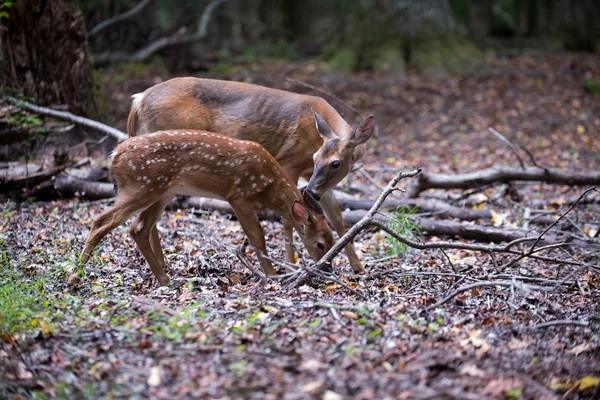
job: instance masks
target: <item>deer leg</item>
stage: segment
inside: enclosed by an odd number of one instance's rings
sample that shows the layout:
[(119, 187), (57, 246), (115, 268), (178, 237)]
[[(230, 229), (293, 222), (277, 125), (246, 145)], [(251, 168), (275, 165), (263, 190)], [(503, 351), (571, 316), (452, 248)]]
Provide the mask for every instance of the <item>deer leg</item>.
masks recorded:
[(283, 223), (284, 227), (284, 231), (286, 239), (285, 243), (286, 259), (287, 262), (294, 264), (296, 263), (295, 250), (293, 244), (293, 226), (284, 221)]
[(156, 223), (160, 217), (166, 206), (172, 199), (172, 195), (165, 195), (152, 205), (141, 213), (131, 226), (129, 231), (158, 281), (160, 285), (164, 286), (169, 283), (169, 279), (164, 269), (165, 265), (162, 253), (162, 249), (156, 228)]
[(268, 254), (267, 252), (263, 229), (259, 222), (253, 209), (245, 205), (230, 203), (251, 245), (255, 248), (262, 270), (268, 275), (274, 275), (276, 272), (269, 260), (265, 258)]
[(155, 224), (152, 228), (150, 234), (150, 242), (152, 250), (159, 263), (164, 269), (166, 264), (159, 237), (157, 228)]
[[(296, 257), (295, 250), (293, 245), (294, 241), (293, 232), (293, 226), (283, 221), (284, 232), (286, 239), (285, 243), (286, 261), (293, 264), (296, 264)], [(297, 186), (299, 178), (295, 172), (296, 171), (286, 171), (290, 177), (295, 186)]]
[[(324, 193), (320, 200), (320, 203), (328, 220), (331, 222), (339, 236), (343, 236), (346, 232), (341, 211), (339, 206), (333, 194), (333, 191), (329, 191)], [(347, 255), (349, 262), (355, 273), (363, 273), (365, 270), (357, 255), (352, 242), (350, 242), (345, 247), (345, 251)]]
[(81, 259), (82, 265), (88, 261), (92, 253), (101, 240), (109, 233), (117, 227), (122, 224), (132, 215), (137, 211), (136, 205), (135, 205), (128, 201), (124, 200), (124, 197), (118, 197), (115, 202), (112, 208), (103, 213), (93, 221), (84, 249), (81, 254)]

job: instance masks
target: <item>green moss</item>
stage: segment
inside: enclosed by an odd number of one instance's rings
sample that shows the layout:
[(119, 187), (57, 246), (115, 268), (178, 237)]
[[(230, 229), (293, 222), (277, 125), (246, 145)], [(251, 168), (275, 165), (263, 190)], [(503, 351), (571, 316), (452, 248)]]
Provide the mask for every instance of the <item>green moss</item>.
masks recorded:
[(341, 47), (335, 51), (333, 53), (329, 59), (328, 66), (333, 69), (345, 71), (352, 71), (357, 67), (358, 63), (358, 55), (356, 50), (350, 47), (344, 46), (346, 47)]
[(406, 65), (402, 49), (401, 43), (397, 42), (390, 42), (378, 47), (374, 55), (372, 63), (373, 63), (373, 69), (378, 72), (387, 74), (404, 76), (406, 73)]
[(447, 75), (451, 73), (465, 73), (471, 71), (481, 63), (483, 56), (477, 47), (471, 42), (465, 39), (442, 38), (440, 39), (423, 39), (412, 42), (412, 65), (416, 68), (417, 72), (429, 77), (438, 77)]

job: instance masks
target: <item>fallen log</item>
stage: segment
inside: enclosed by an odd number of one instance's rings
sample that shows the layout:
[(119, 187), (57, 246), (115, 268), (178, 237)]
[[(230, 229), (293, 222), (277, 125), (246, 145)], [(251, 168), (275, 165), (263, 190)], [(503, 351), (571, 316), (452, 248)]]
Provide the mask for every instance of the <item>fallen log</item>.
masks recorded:
[(553, 184), (575, 185), (579, 186), (596, 185), (600, 185), (600, 172), (580, 172), (568, 171), (556, 168), (548, 167), (541, 168), (537, 167), (518, 168), (502, 166), (496, 166), (483, 170), (469, 173), (453, 175), (443, 174), (431, 174), (423, 173), (414, 179), (409, 186), (407, 192), (408, 198), (417, 198), (421, 192), (430, 189), (462, 189), (475, 188), (494, 183), (506, 183), (512, 181), (526, 181), (541, 182)]
[(33, 196), (41, 199), (66, 198), (72, 198), (76, 197), (81, 199), (90, 200), (99, 200), (115, 197), (114, 185), (110, 183), (99, 182), (79, 179), (65, 172), (61, 172), (54, 179), (46, 181), (39, 185), (36, 189), (29, 193), (29, 196)]
[[(491, 212), (488, 210), (476, 210), (465, 208), (456, 207), (437, 199), (388, 199), (383, 204), (381, 208), (392, 211), (404, 206), (410, 208), (417, 207), (416, 212), (421, 213), (422, 212), (431, 213), (442, 218), (455, 218), (468, 221), (483, 219), (491, 219)], [(371, 208), (376, 200), (371, 200), (337, 199), (342, 210), (350, 209), (351, 210), (366, 210)]]
[[(509, 242), (526, 237), (536, 237), (540, 232), (533, 230), (528, 230), (512, 228), (504, 228), (489, 226), (470, 224), (465, 224), (458, 222), (408, 216), (416, 224), (420, 226), (424, 234), (435, 236), (443, 236), (458, 237), (469, 240), (475, 240), (479, 242), (485, 242), (496, 243)], [(544, 244), (552, 244), (566, 241), (573, 245), (580, 247), (591, 247), (600, 249), (600, 244), (590, 241), (586, 241), (558, 233), (549, 232), (545, 236)], [(343, 213), (344, 222), (348, 228), (353, 226), (365, 216), (367, 212), (363, 210), (348, 211)], [(380, 215), (373, 218), (382, 223), (390, 222), (390, 218)]]

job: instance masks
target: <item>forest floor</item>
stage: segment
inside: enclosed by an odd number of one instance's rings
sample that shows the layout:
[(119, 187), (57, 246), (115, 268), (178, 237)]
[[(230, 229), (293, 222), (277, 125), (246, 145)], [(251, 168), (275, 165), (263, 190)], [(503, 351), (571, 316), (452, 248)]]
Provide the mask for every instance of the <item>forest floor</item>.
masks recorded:
[[(197, 214), (189, 210), (167, 211), (158, 224), (173, 284), (159, 288), (123, 225), (104, 239), (78, 288), (69, 287), (66, 278), (75, 268), (92, 219), (112, 203), (71, 200), (17, 204), (5, 198), (0, 217), (0, 398), (200, 398), (371, 399), (504, 398), (509, 399), (600, 398), (600, 277), (596, 271), (600, 254), (597, 247), (548, 251), (546, 255), (585, 262), (591, 268), (579, 268), (527, 258), (502, 271), (496, 270), (507, 258), (460, 250), (412, 250), (399, 246), (383, 233), (365, 230), (355, 241), (368, 274), (354, 277), (343, 254), (333, 264), (344, 280), (368, 300), (360, 300), (338, 284), (317, 280), (293, 289), (274, 281), (260, 281), (237, 260), (235, 252), (245, 238), (238, 222), (218, 213)], [(590, 93), (589, 81), (600, 82), (600, 56), (539, 54), (488, 61), (472, 74), (427, 80), (412, 74), (402, 81), (374, 74), (339, 75), (313, 63), (252, 65), (217, 74), (195, 74), (252, 82), (311, 94), (324, 95), (287, 79), (294, 78), (335, 94), (338, 99), (323, 95), (352, 123), (373, 112), (379, 125), (378, 138), (368, 142), (368, 152), (362, 164), (382, 186), (399, 170), (422, 166), (427, 172), (452, 173), (473, 171), (494, 165), (518, 165), (512, 151), (487, 131), (490, 125), (512, 141), (528, 148), (538, 164), (579, 171), (600, 169), (600, 94)], [(492, 209), (496, 226), (523, 227), (526, 208), (535, 215), (559, 217), (584, 188), (554, 185), (515, 183), (488, 187), (465, 195), (464, 191), (429, 191), (421, 195), (441, 197), (459, 206)], [(132, 68), (104, 73), (102, 85), (114, 112), (114, 126), (124, 130), (130, 95), (170, 76)], [(573, 235), (590, 239), (600, 227), (600, 205), (578, 204), (568, 215), (570, 223), (559, 227)], [(514, 287), (488, 286), (466, 291), (440, 307), (426, 312), (425, 308), (465, 284), (488, 280), (493, 275), (515, 280)], [(355, 171), (340, 186), (349, 196), (374, 199), (380, 191), (371, 181)], [(269, 251), (274, 259), (284, 259), (282, 225), (264, 220)], [(404, 231), (414, 231), (424, 242), (438, 241), (408, 223)], [(525, 277), (545, 286), (545, 290), (523, 284)], [(569, 320), (565, 325), (544, 324), (555, 320)]]

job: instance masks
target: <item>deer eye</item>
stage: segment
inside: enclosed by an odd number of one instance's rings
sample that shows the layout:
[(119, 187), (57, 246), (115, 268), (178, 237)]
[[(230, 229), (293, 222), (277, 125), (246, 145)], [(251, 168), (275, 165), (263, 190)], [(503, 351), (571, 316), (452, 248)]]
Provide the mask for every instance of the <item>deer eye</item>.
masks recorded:
[(331, 168), (338, 169), (336, 168), (340, 168), (341, 164), (342, 163), (338, 160), (336, 160), (330, 163)]
[(321, 242), (317, 242), (316, 245), (319, 250), (324, 251), (325, 249), (325, 245)]

